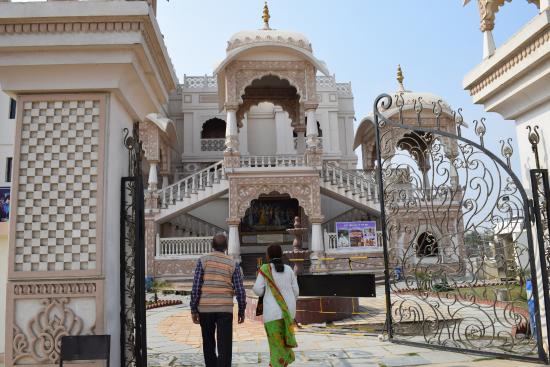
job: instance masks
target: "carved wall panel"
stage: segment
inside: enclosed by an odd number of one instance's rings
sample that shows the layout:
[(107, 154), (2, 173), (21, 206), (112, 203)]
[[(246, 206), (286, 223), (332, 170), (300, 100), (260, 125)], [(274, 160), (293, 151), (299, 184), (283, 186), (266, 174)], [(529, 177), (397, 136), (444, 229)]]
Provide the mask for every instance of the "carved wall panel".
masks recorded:
[(16, 145), (14, 198), (14, 217), (11, 228), (10, 251), (10, 271), (15, 273), (58, 272), (73, 271), (79, 274), (98, 273), (98, 260), (101, 256), (101, 246), (103, 178), (102, 163), (104, 148), (104, 97), (100, 95), (39, 96), (28, 96), (20, 98)]
[(13, 321), (7, 325), (7, 339), (6, 356), (6, 365), (26, 365), (57, 366), (59, 362), (60, 342), (62, 337), (68, 335), (89, 335), (103, 332), (103, 306), (98, 295), (102, 294), (103, 281), (84, 281), (78, 280), (71, 282), (54, 281), (44, 282), (13, 282), (8, 288), (8, 310), (13, 312)]
[(145, 234), (146, 256), (146, 276), (154, 276), (154, 261), (156, 250), (156, 237), (157, 227), (154, 221), (153, 217), (146, 215), (145, 222)]
[(155, 270), (154, 275), (158, 277), (161, 276), (193, 276), (197, 260), (198, 259), (191, 259), (187, 260), (155, 260), (154, 264)]
[(102, 94), (49, 94), (19, 96), (14, 158), (13, 215), (10, 225), (10, 239), (9, 280), (6, 295), (6, 366), (23, 365), (58, 366), (61, 336), (103, 333), (103, 281), (96, 278), (102, 274), (104, 167), (106, 95)]
[(281, 176), (242, 177), (234, 176), (229, 176), (229, 212), (230, 220), (240, 220), (245, 214), (252, 200), (256, 199), (261, 195), (265, 195), (276, 192), (280, 194), (288, 194), (292, 198), (297, 199), (310, 221), (314, 221), (322, 217), (320, 199), (320, 184), (318, 175), (288, 176)]

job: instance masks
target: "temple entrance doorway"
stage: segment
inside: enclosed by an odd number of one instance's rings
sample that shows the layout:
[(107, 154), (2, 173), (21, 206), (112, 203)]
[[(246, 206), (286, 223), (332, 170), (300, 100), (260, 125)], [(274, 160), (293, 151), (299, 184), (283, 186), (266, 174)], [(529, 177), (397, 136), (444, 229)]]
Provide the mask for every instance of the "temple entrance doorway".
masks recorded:
[(255, 276), (257, 267), (263, 262), (265, 262), (265, 254), (267, 247), (271, 244), (277, 244), (281, 245), (284, 251), (291, 251), (294, 235), (289, 234), (288, 229), (293, 228), (295, 216), (300, 216), (302, 224), (307, 222), (306, 216), (297, 199), (293, 199), (287, 194), (272, 193), (268, 195), (261, 195), (256, 199), (252, 200), (245, 214), (241, 219), (239, 230), (240, 235), (242, 268), (245, 276)]

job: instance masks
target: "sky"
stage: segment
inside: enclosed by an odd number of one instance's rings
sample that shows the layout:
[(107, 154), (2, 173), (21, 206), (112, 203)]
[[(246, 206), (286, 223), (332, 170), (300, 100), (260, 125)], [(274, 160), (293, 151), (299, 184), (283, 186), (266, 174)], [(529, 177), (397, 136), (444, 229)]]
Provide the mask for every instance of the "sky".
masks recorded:
[[(374, 99), (382, 92), (393, 92), (398, 88), (395, 77), (397, 64), (401, 64), (405, 78), (404, 83), (406, 89), (421, 92), (431, 92), (441, 96), (455, 109), (462, 106), (466, 122), (473, 128), (471, 120), (486, 117), (488, 131), (484, 141), (495, 152), (500, 152), (499, 140), (509, 137), (515, 138), (515, 124), (511, 121), (505, 121), (497, 113), (485, 113), (482, 106), (473, 104), (468, 92), (462, 89), (462, 81), (465, 74), (482, 61), (482, 34), (479, 29), (479, 16), (475, 0), (463, 8), (461, 0), (342, 0), (338, 1), (320, 0), (269, 0), (271, 28), (301, 32), (311, 41), (316, 57), (326, 62), (329, 70), (339, 82), (352, 82), (357, 123), (371, 112)], [(184, 74), (191, 75), (211, 74), (216, 64), (224, 58), (227, 41), (237, 31), (262, 28), (262, 0), (158, 0), (158, 21), (178, 77), (182, 82)], [(497, 47), (502, 44), (537, 14), (537, 8), (526, 1), (516, 0), (503, 6), (497, 14), (496, 23), (493, 33)], [(516, 148), (514, 170), (519, 172)]]

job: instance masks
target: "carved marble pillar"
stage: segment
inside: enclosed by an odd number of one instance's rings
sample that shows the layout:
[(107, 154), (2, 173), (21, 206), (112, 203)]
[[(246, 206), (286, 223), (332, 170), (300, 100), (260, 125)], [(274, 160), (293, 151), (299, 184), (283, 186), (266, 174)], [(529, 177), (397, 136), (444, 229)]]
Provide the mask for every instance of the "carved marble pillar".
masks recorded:
[(231, 104), (226, 104), (227, 119), (226, 124), (226, 131), (225, 142), (226, 148), (225, 152), (232, 153), (238, 153), (239, 149), (239, 139), (238, 134), (239, 134), (236, 114), (238, 106)]
[(245, 156), (249, 154), (248, 151), (248, 130), (247, 132), (248, 125), (247, 118), (247, 114), (245, 113), (242, 120), (242, 125), (239, 129), (239, 154)]
[(322, 221), (317, 218), (312, 218), (311, 220), (312, 228), (310, 246), (311, 251), (317, 254), (324, 253), (324, 242), (322, 230)]
[(236, 260), (240, 260), (240, 247), (239, 228), (240, 220), (229, 220), (227, 221), (229, 229), (228, 238), (228, 254)]
[(154, 277), (154, 259), (157, 251), (156, 247), (157, 227), (153, 215), (147, 214), (145, 217), (145, 237), (146, 257), (145, 261), (146, 267), (145, 272), (146, 276), (150, 277)]
[(311, 224), (310, 255), (311, 262), (310, 271), (313, 273), (326, 272), (327, 270), (326, 262), (323, 259), (325, 256), (324, 235), (323, 237), (322, 227), (323, 217), (311, 217), (310, 220)]
[(296, 153), (299, 154), (304, 154), (305, 152), (306, 147), (305, 144), (305, 131), (301, 128), (297, 128), (295, 129), (297, 136), (297, 140)]
[(306, 144), (308, 149), (317, 149), (319, 144), (318, 134), (319, 135), (317, 124), (317, 120), (315, 115), (317, 104), (307, 104), (305, 108), (307, 120), (306, 133)]
[(158, 175), (157, 170), (158, 162), (154, 161), (150, 161), (149, 164), (148, 186), (148, 191), (156, 191), (158, 187)]

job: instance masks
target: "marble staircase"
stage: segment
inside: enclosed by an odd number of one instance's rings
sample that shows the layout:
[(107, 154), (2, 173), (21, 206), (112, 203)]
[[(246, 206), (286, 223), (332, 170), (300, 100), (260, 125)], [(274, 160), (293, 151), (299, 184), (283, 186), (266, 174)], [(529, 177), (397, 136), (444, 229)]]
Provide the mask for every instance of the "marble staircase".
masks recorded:
[(355, 171), (347, 170), (327, 162), (324, 162), (320, 171), (321, 181), (321, 193), (346, 203), (355, 208), (367, 211), (371, 214), (378, 214), (380, 209), (378, 193), (378, 186), (374, 179), (360, 174)]
[(228, 193), (229, 185), (222, 160), (182, 179), (175, 183), (159, 191), (160, 199), (160, 210), (154, 219), (158, 222), (165, 222), (181, 214), (196, 208), (213, 199)]
[[(157, 222), (165, 222), (181, 214), (185, 213), (227, 193), (229, 185), (222, 160), (182, 179), (175, 183), (159, 191), (161, 207), (159, 212), (155, 218)], [(378, 186), (371, 176), (363, 175), (355, 171), (347, 170), (325, 161), (319, 171), (321, 179), (320, 186), (322, 193), (346, 203), (355, 208), (366, 211), (371, 214), (378, 214), (379, 210), (378, 193)], [(264, 169), (274, 167), (280, 168), (285, 167), (297, 167), (305, 165), (304, 159), (293, 157), (244, 157), (241, 163), (242, 167), (248, 169)]]

